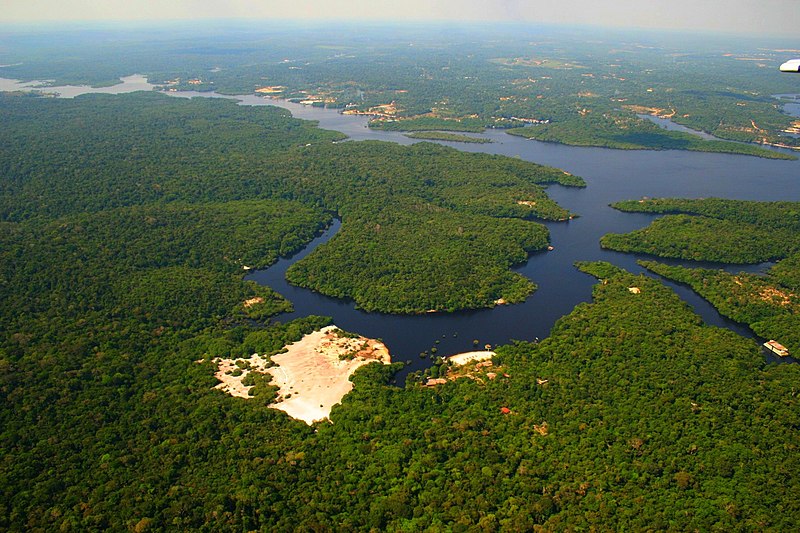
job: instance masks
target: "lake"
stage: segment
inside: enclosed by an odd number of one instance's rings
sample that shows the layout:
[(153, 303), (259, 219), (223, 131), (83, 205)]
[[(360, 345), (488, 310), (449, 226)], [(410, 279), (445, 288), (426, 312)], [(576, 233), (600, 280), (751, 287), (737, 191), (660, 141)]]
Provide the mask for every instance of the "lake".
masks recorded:
[[(311, 314), (331, 316), (338, 327), (385, 341), (394, 360), (412, 362), (397, 378), (402, 379), (408, 371), (430, 366), (430, 358), (422, 359), (419, 354), (435, 346), (441, 356), (472, 350), (475, 339), (480, 346), (506, 344), (514, 340), (533, 340), (546, 337), (556, 321), (580, 303), (590, 301), (594, 279), (574, 269), (574, 261), (605, 260), (636, 273), (644, 271), (635, 263), (641, 256), (601, 250), (598, 239), (607, 232), (625, 233), (648, 225), (655, 216), (644, 214), (624, 214), (607, 206), (614, 201), (644, 197), (715, 197), (765, 201), (800, 201), (800, 161), (769, 160), (748, 156), (679, 151), (628, 151), (568, 146), (530, 140), (505, 134), (502, 130), (489, 130), (479, 136), (494, 141), (490, 144), (441, 143), (464, 151), (500, 154), (560, 168), (586, 179), (586, 189), (548, 186), (548, 194), (564, 207), (581, 215), (570, 222), (547, 223), (555, 250), (534, 254), (516, 270), (534, 281), (540, 288), (522, 304), (458, 313), (403, 316), (356, 311), (352, 302), (330, 298), (288, 284), (283, 277), (288, 266), (308, 254), (314, 247), (331, 238), (340, 227), (338, 221), (300, 253), (269, 268), (249, 274), (248, 278), (272, 287), (293, 302), (296, 312), (280, 317), (280, 321)], [(187, 91), (168, 93), (172, 96), (234, 98), (244, 105), (275, 105), (290, 110), (295, 117), (318, 121), (320, 127), (342, 132), (352, 140), (383, 140), (407, 144), (417, 142), (399, 133), (368, 129), (368, 117), (341, 114), (335, 110), (317, 108), (254, 95), (230, 96)], [(754, 337), (749, 328), (726, 319), (689, 288), (667, 282), (708, 324), (728, 328), (744, 336)], [(129, 76), (119, 86), (97, 89), (86, 88), (88, 92), (125, 92), (152, 88), (139, 76)], [(756, 273), (769, 265), (728, 266), (673, 261), (669, 263)], [(78, 96), (79, 88), (47, 87), (63, 97)], [(14, 86), (12, 80), (0, 80), (0, 91)]]

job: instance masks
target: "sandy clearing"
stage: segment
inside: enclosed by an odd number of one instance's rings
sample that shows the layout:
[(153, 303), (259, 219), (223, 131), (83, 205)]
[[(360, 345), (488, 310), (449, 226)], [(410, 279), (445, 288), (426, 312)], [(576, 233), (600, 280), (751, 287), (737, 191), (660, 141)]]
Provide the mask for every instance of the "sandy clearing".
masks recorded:
[(635, 113), (640, 114), (646, 114), (655, 116), (659, 116), (664, 113), (664, 108), (651, 107), (639, 105), (623, 105), (622, 107)]
[(783, 130), (785, 133), (800, 134), (800, 120), (796, 120), (791, 123), (790, 127), (786, 128), (788, 129)]
[(454, 355), (447, 358), (448, 361), (455, 365), (461, 366), (474, 361), (481, 361), (490, 360), (496, 353), (492, 351), (474, 351)]
[(266, 86), (258, 88), (254, 91), (257, 93), (264, 94), (275, 94), (284, 92), (287, 87), (277, 85), (279, 86)]
[(792, 304), (792, 300), (795, 296), (794, 294), (781, 291), (773, 287), (765, 287), (760, 291), (759, 295), (762, 301), (775, 304), (782, 306), (788, 306)]
[[(221, 383), (215, 387), (235, 397), (250, 398), (249, 392), (252, 387), (243, 385), (243, 380), (250, 371), (273, 376), (271, 383), (279, 387), (278, 398), (270, 407), (282, 410), (292, 417), (310, 423), (329, 418), (331, 409), (354, 387), (348, 378), (360, 367), (375, 360), (388, 365), (391, 361), (389, 351), (382, 342), (360, 336), (340, 336), (341, 331), (336, 326), (329, 326), (305, 336), (299, 341), (285, 347), (285, 352), (267, 358), (254, 354), (249, 358), (227, 359), (213, 359), (218, 366), (215, 376)], [(247, 362), (250, 369), (243, 369), (239, 376), (230, 375), (239, 367), (236, 362)]]
[(505, 373), (503, 367), (495, 367), (494, 363), (491, 359), (496, 353), (488, 350), (486, 351), (476, 351), (457, 354), (446, 359), (450, 364), (445, 373), (436, 378), (428, 378), (424, 384), (426, 387), (433, 387), (444, 384), (448, 382), (462, 378), (469, 378), (481, 384), (485, 384), (487, 379), (492, 381), (501, 375), (505, 378), (510, 378), (509, 374)]
[[(266, 372), (267, 367), (270, 363), (269, 358), (264, 358), (254, 353), (250, 358), (225, 359), (217, 358), (212, 361), (218, 365), (215, 376), (221, 383), (214, 387), (235, 397), (250, 398), (249, 392), (252, 386), (244, 386), (243, 380), (251, 370), (262, 374)], [(237, 376), (232, 375), (229, 373), (240, 367), (236, 363), (240, 361), (249, 363), (249, 369), (242, 369), (242, 373)]]
[(348, 378), (360, 367), (376, 360), (387, 365), (392, 361), (386, 346), (379, 341), (362, 337), (340, 337), (336, 326), (329, 326), (305, 336), (301, 340), (286, 347), (286, 352), (272, 356), (272, 360), (277, 366), (266, 370), (273, 376), (272, 384), (279, 386), (279, 399), (271, 407), (282, 410), (294, 418), (310, 423), (328, 418), (332, 407), (339, 402), (354, 387)]
[(253, 306), (254, 305), (264, 303), (265, 301), (263, 297), (253, 297), (255, 298), (248, 299), (243, 302), (243, 307), (245, 308), (249, 308)]

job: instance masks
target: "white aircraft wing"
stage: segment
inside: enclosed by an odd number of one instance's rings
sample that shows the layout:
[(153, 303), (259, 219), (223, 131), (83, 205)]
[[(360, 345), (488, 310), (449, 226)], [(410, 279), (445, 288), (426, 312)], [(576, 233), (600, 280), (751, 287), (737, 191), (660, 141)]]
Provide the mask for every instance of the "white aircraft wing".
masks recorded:
[(794, 59), (784, 62), (780, 67), (780, 71), (785, 72), (800, 73), (800, 59)]

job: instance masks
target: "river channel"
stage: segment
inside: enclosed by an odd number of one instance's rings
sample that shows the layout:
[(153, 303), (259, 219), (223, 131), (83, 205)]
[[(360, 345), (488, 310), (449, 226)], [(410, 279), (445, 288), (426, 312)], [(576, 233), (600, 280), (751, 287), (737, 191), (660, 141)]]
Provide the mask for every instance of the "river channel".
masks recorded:
[[(590, 301), (594, 279), (574, 269), (575, 260), (605, 260), (635, 273), (644, 272), (635, 262), (644, 256), (601, 250), (599, 240), (603, 234), (628, 232), (649, 225), (654, 215), (620, 213), (607, 206), (614, 201), (644, 197), (714, 197), (766, 201), (800, 201), (800, 161), (769, 160), (750, 156), (680, 151), (625, 151), (545, 143), (508, 135), (497, 129), (477, 135), (493, 141), (488, 144), (441, 143), (460, 150), (505, 155), (560, 168), (585, 179), (588, 187), (581, 189), (552, 185), (547, 194), (561, 205), (581, 216), (568, 222), (546, 223), (554, 250), (534, 254), (515, 270), (533, 280), (540, 288), (522, 304), (466, 312), (402, 316), (358, 311), (351, 302), (327, 297), (286, 283), (284, 275), (288, 267), (334, 236), (340, 225), (338, 221), (294, 257), (281, 259), (269, 269), (248, 274), (248, 278), (270, 286), (293, 302), (296, 311), (278, 318), (284, 320), (312, 314), (331, 316), (337, 326), (369, 337), (380, 338), (388, 345), (394, 361), (411, 361), (399, 379), (409, 371), (430, 366), (430, 359), (422, 359), (419, 354), (436, 346), (438, 355), (444, 356), (474, 349), (473, 343), (497, 345), (546, 337), (556, 321), (582, 302)], [(409, 144), (416, 142), (399, 133), (372, 130), (367, 127), (368, 118), (252, 95), (231, 96), (187, 91), (167, 93), (173, 96), (234, 98), (244, 105), (276, 105), (290, 110), (295, 117), (317, 121), (321, 128), (340, 131), (354, 141), (370, 139)], [(749, 328), (722, 317), (713, 307), (687, 287), (667, 282), (708, 324), (730, 329), (743, 336), (754, 337)], [(129, 76), (119, 86), (83, 91), (117, 93), (153, 89), (142, 76)], [(738, 271), (758, 272), (769, 265), (723, 265), (673, 261), (670, 263)], [(47, 87), (65, 98), (82, 94), (80, 88)], [(24, 85), (0, 78), (0, 90), (24, 89)]]

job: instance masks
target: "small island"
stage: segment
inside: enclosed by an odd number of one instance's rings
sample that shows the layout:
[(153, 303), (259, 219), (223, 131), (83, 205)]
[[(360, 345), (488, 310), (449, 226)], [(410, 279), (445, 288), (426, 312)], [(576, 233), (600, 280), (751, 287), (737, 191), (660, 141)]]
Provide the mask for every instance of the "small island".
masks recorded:
[(404, 134), (406, 137), (414, 139), (455, 142), (470, 143), (483, 144), (492, 143), (493, 141), (489, 139), (473, 137), (466, 135), (437, 131), (420, 131), (416, 132)]

